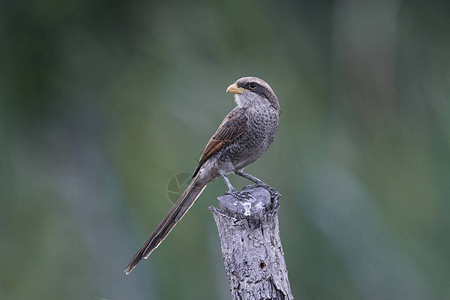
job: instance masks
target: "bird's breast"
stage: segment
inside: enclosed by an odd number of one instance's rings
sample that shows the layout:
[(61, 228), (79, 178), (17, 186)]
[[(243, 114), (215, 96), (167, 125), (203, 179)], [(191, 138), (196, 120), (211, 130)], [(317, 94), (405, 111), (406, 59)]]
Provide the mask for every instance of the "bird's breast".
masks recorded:
[(237, 139), (223, 151), (222, 156), (224, 158), (229, 158), (237, 170), (245, 167), (253, 162), (264, 153), (273, 141), (278, 128), (278, 111), (272, 107), (260, 107), (258, 108), (249, 108), (246, 112), (248, 119), (246, 128), (242, 135)]

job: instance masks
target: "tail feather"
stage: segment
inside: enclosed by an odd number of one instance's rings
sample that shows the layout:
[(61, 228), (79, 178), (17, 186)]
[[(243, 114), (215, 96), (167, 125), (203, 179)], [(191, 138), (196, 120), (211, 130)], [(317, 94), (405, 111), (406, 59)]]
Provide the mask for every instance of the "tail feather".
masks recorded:
[(206, 186), (206, 183), (200, 183), (197, 176), (193, 178), (191, 183), (170, 210), (164, 218), (144, 243), (126, 268), (125, 273), (129, 274), (141, 260), (149, 257), (153, 250), (157, 248), (161, 242), (165, 239), (177, 223), (183, 217), (203, 191)]

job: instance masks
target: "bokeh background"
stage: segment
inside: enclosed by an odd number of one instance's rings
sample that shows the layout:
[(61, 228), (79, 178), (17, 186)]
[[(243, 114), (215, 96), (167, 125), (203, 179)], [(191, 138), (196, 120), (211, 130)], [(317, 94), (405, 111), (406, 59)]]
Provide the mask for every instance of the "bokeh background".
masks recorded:
[[(282, 109), (279, 133), (270, 150), (247, 170), (277, 188), (281, 192), (280, 227), (292, 290), (296, 299), (450, 299), (450, 1), (347, 0), (333, 1), (166, 1), (116, 0), (18, 1), (0, 2), (0, 299), (229, 299), (228, 284), (223, 267), (217, 231), (208, 206), (216, 204), (215, 198), (225, 192), (226, 186), (220, 179), (212, 183), (182, 222), (148, 260), (139, 265), (129, 277), (122, 273), (131, 257), (171, 206), (168, 192), (170, 179), (193, 171), (201, 151), (224, 116), (234, 107), (233, 97), (224, 90), (238, 78), (250, 74), (267, 80), (278, 95)], [(240, 187), (249, 182), (230, 176), (233, 183)]]

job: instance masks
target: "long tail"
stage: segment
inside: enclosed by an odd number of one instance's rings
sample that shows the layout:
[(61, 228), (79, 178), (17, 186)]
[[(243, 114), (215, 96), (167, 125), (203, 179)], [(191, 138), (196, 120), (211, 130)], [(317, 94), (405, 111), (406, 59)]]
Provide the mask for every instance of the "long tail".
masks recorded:
[(167, 214), (164, 218), (144, 243), (126, 268), (125, 273), (128, 274), (133, 270), (143, 257), (145, 259), (149, 257), (153, 250), (157, 248), (161, 242), (165, 239), (177, 223), (184, 216), (200, 195), (202, 193), (208, 182), (198, 182), (203, 180), (199, 180), (199, 176), (196, 176)]

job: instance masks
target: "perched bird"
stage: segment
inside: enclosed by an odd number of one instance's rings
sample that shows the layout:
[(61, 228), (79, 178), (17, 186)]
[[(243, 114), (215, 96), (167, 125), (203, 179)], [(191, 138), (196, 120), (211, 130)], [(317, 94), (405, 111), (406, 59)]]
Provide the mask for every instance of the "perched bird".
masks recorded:
[(177, 223), (186, 213), (200, 195), (208, 183), (220, 176), (224, 179), (229, 189), (227, 193), (235, 195), (239, 198), (239, 194), (233, 187), (227, 177), (229, 173), (234, 173), (267, 188), (266, 184), (254, 176), (243, 172), (244, 168), (251, 164), (265, 152), (273, 141), (277, 132), (279, 121), (279, 102), (271, 87), (264, 81), (255, 77), (243, 77), (228, 87), (226, 91), (235, 94), (235, 101), (237, 105), (225, 118), (207, 144), (203, 152), (190, 184), (157, 227), (144, 243), (128, 265), (125, 271), (127, 275), (132, 271), (142, 258), (147, 259), (152, 252), (167, 236)]

